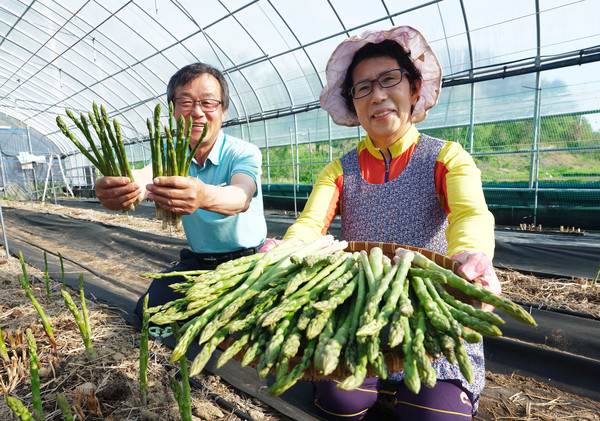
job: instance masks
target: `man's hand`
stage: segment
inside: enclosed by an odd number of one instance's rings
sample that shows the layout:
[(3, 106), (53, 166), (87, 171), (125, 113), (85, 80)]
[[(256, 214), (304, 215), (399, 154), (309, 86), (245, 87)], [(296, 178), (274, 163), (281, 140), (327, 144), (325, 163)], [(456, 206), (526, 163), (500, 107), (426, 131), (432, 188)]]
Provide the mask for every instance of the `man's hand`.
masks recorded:
[(152, 183), (147, 185), (148, 199), (155, 201), (162, 209), (181, 215), (188, 215), (194, 213), (198, 208), (228, 216), (237, 214), (248, 209), (256, 188), (256, 184), (253, 178), (243, 173), (236, 173), (231, 178), (230, 185), (215, 186), (205, 183), (194, 177), (185, 177), (175, 176), (154, 178)]
[[(476, 251), (463, 251), (452, 256), (452, 259), (460, 263), (457, 273), (461, 276), (470, 281), (476, 281), (485, 289), (497, 295), (501, 295), (501, 286), (493, 267), (492, 263), (488, 256), (484, 253)], [(483, 310), (493, 311), (494, 307), (488, 304), (482, 303)]]
[(128, 177), (105, 176), (98, 178), (95, 182), (95, 190), (96, 196), (102, 205), (111, 210), (122, 210), (135, 202), (137, 197), (142, 194), (142, 190), (137, 183), (132, 183)]
[(183, 215), (188, 215), (193, 213), (199, 208), (203, 201), (202, 192), (205, 188), (205, 183), (193, 177), (170, 176), (166, 177), (158, 177), (154, 178), (153, 183), (146, 186), (148, 193), (148, 199), (152, 200), (162, 208), (173, 213)]

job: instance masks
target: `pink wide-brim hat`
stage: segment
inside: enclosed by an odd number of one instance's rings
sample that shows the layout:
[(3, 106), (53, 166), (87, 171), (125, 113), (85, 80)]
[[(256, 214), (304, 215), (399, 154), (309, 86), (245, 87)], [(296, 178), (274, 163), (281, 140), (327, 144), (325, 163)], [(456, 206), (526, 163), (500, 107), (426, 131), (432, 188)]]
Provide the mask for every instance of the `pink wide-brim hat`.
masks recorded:
[(422, 77), (422, 86), (412, 114), (412, 123), (418, 123), (424, 120), (428, 110), (437, 104), (441, 88), (442, 74), (441, 67), (435, 54), (420, 32), (409, 26), (400, 26), (387, 30), (370, 30), (346, 39), (335, 49), (326, 66), (326, 77), (327, 83), (320, 95), (320, 103), (322, 108), (328, 112), (336, 124), (347, 126), (356, 126), (361, 125), (355, 112), (349, 110), (342, 95), (342, 85), (345, 79), (347, 70), (356, 52), (367, 43), (379, 43), (388, 38), (399, 43), (405, 50), (410, 51), (410, 56), (416, 67), (420, 70)]

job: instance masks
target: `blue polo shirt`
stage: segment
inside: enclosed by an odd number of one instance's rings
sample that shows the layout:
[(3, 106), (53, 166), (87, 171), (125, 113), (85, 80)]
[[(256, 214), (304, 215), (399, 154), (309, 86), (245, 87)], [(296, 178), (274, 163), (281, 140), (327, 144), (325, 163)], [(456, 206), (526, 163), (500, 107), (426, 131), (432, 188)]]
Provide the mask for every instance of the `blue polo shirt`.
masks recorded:
[(261, 166), (262, 156), (257, 146), (232, 136), (226, 135), (220, 130), (218, 137), (203, 166), (201, 166), (194, 160), (191, 165), (188, 175), (199, 179), (206, 184), (221, 186), (230, 185), (231, 177), (237, 173), (247, 174), (255, 180), (257, 188), (247, 211), (231, 216), (227, 216), (201, 209), (196, 210), (192, 215), (183, 215), (182, 222), (188, 242), (192, 250), (197, 253), (216, 253), (229, 252), (257, 246), (265, 240), (267, 229), (264, 216), (262, 194), (260, 177), (262, 172)]

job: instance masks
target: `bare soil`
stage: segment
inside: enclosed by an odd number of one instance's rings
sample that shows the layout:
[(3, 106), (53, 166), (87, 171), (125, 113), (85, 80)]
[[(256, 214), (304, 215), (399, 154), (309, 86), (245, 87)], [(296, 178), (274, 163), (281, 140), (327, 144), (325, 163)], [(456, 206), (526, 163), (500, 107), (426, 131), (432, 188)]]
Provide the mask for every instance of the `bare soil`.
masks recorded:
[[(96, 354), (95, 359), (88, 359), (75, 319), (65, 307), (60, 291), (62, 283), (50, 278), (50, 298), (46, 297), (45, 274), (38, 268), (27, 266), (33, 293), (49, 318), (57, 344), (54, 350), (40, 322), (40, 318), (17, 278), (23, 272), (17, 257), (7, 262), (5, 250), (0, 248), (0, 323), (10, 359), (0, 364), (0, 385), (5, 393), (20, 399), (31, 412), (32, 406), (28, 351), (25, 330), (31, 329), (36, 339), (44, 413), (47, 420), (63, 420), (56, 403), (56, 392), (66, 395), (77, 420), (157, 420), (166, 421), (180, 419), (178, 408), (168, 384), (168, 377), (176, 375), (176, 370), (164, 363), (170, 358), (170, 349), (156, 342), (151, 342), (151, 355), (148, 372), (148, 405), (141, 405), (139, 394), (139, 332), (106, 306), (87, 301), (91, 327), (91, 338)], [(480, 411), (475, 420), (600, 420), (600, 403), (572, 395), (518, 374), (504, 375), (486, 372), (486, 385), (480, 403)], [(517, 272), (497, 269), (505, 296), (521, 302), (535, 303), (600, 316), (600, 285), (592, 285), (590, 279), (540, 279)], [(257, 399), (245, 395), (224, 382), (217, 376), (204, 373), (193, 378), (206, 389), (192, 389), (193, 415), (197, 420), (234, 420), (240, 418), (217, 403), (214, 396), (219, 396), (256, 420), (289, 420)], [(59, 213), (66, 217), (90, 220), (183, 238), (183, 233), (164, 231), (158, 221), (134, 219), (130, 216), (30, 202), (10, 202), (10, 206), (29, 209), (33, 211)], [(0, 420), (17, 420), (4, 400), (0, 404)], [(79, 292), (70, 290), (73, 300), (80, 303)]]

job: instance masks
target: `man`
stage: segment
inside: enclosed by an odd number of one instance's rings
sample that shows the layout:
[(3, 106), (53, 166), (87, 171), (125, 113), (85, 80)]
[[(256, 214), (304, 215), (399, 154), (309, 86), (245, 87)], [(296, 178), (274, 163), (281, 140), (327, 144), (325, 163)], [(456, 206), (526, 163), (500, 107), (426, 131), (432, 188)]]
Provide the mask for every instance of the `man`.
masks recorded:
[[(103, 206), (113, 210), (121, 210), (135, 201), (137, 197), (154, 201), (163, 209), (182, 215), (182, 223), (191, 250), (183, 249), (180, 254), (180, 262), (166, 272), (206, 269), (214, 269), (219, 263), (254, 253), (259, 249), (266, 236), (266, 223), (264, 217), (260, 179), (262, 155), (256, 146), (223, 133), (220, 128), (226, 116), (229, 103), (228, 86), (223, 74), (212, 66), (202, 63), (195, 63), (183, 67), (172, 76), (167, 87), (167, 100), (174, 103), (174, 117), (184, 116), (186, 122), (192, 117), (192, 129), (190, 139), (190, 149), (194, 148), (204, 130), (204, 125), (208, 124), (207, 134), (197, 151), (187, 177), (158, 177), (153, 180), (151, 164), (134, 173), (135, 182), (131, 182), (128, 177), (101, 177), (95, 183), (96, 195)], [(150, 308), (183, 296), (169, 288), (170, 284), (182, 281), (181, 277), (165, 277), (154, 280), (148, 290)], [(141, 316), (143, 295), (136, 305), (135, 315)]]

